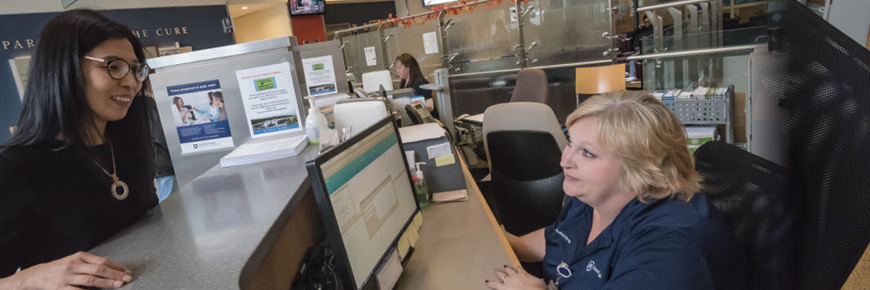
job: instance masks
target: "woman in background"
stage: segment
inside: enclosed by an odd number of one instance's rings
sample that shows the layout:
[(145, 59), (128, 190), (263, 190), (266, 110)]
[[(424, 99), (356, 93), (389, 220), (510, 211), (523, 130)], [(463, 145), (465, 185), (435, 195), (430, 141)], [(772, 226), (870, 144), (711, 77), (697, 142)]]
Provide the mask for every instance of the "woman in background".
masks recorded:
[[(412, 88), (416, 96), (417, 95), (422, 95), (425, 100), (430, 101), (433, 96), (431, 90), (422, 89), (420, 86), (429, 83), (423, 75), (416, 59), (411, 55), (407, 53), (403, 53), (395, 59), (394, 64), (397, 76), (401, 79), (400, 88)], [(430, 103), (428, 102), (426, 106), (434, 118), (438, 119), (438, 113)]]
[(140, 43), (128, 28), (93, 11), (87, 10), (70, 10), (57, 15), (43, 29), (33, 58), (22, 110), (15, 133), (9, 141), (0, 147), (0, 275), (0, 289), (50, 289), (117, 288), (132, 280), (132, 271), (107, 259), (92, 255), (85, 252), (136, 221), (148, 210), (158, 204), (154, 184), (154, 160), (148, 125), (148, 113), (143, 94), (144, 86), (149, 70)]

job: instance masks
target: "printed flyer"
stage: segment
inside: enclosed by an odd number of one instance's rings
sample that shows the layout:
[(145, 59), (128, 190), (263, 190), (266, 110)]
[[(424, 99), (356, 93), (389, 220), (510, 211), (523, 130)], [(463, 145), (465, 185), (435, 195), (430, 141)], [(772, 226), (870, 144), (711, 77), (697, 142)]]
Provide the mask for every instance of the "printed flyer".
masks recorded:
[(309, 58), (302, 59), (304, 74), (309, 96), (314, 96), (328, 94), (337, 92), (337, 89), (335, 75), (333, 71), (333, 63), (332, 56), (328, 55), (319, 57)]
[(224, 105), (224, 97), (218, 80), (210, 80), (195, 83), (191, 83), (167, 87), (168, 95), (171, 102), (173, 116), (181, 145), (181, 154), (193, 154), (220, 149), (234, 147), (227, 114)]
[(298, 103), (289, 63), (277, 64), (241, 70), (236, 71), (237, 80), (245, 109), (252, 138), (261, 137), (298, 131), (302, 130), (299, 123), (299, 112)]

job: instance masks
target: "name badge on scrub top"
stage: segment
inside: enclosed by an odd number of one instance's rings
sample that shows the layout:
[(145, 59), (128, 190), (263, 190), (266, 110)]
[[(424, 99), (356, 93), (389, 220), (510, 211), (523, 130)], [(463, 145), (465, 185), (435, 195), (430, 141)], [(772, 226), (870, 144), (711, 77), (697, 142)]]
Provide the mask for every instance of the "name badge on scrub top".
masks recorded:
[(573, 274), (568, 264), (563, 261), (556, 268), (558, 276), (559, 275), (554, 284), (552, 280), (549, 286), (548, 284), (548, 290), (551, 289), (557, 289), (556, 286), (558, 286), (561, 279), (564, 278), (566, 279), (571, 277)]

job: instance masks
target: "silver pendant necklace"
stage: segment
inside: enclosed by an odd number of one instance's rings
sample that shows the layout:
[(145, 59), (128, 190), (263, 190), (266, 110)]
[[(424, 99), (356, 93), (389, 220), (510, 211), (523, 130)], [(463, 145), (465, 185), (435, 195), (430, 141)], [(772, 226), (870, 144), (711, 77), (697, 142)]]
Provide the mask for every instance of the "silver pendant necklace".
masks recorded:
[[(121, 181), (117, 175), (117, 171), (114, 154), (113, 147), (111, 142), (107, 142), (110, 147), (110, 151), (112, 159), (113, 173), (111, 174), (99, 164), (96, 160), (92, 160), (105, 174), (112, 178), (113, 182), (111, 188), (111, 192), (114, 198), (118, 200), (123, 200), (127, 198), (129, 194), (129, 188), (125, 182)], [(118, 189), (120, 186), (122, 193), (118, 194)]]

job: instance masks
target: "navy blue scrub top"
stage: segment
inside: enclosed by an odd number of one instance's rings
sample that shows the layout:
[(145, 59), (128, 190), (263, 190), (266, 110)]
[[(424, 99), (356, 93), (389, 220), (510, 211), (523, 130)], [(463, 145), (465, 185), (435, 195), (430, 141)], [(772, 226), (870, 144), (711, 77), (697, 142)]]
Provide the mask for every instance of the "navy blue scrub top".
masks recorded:
[(545, 228), (546, 250), (543, 262), (546, 279), (558, 282), (558, 289), (715, 289), (719, 290), (736, 289), (745, 289), (748, 274), (745, 253), (723, 219), (702, 192), (694, 196), (688, 203), (676, 198), (650, 199), (645, 204), (635, 199), (626, 206), (612, 223), (601, 232), (589, 245), (585, 245), (590, 231), (593, 211), (591, 207), (573, 197), (567, 197), (560, 215), (555, 224)]

